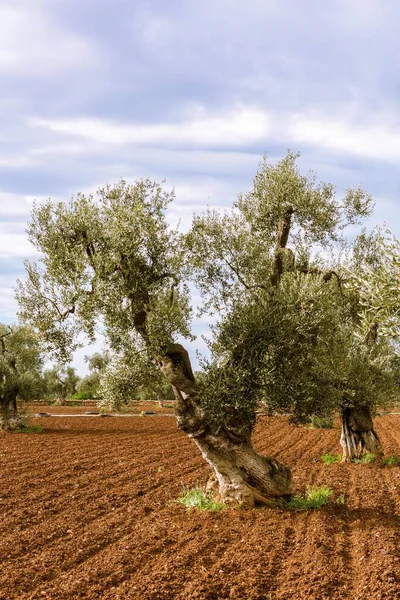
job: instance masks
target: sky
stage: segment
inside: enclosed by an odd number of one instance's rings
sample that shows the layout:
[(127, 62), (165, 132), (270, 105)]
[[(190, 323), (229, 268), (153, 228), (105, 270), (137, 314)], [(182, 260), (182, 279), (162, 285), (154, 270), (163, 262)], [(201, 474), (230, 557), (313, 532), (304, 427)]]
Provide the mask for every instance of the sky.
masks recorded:
[[(303, 170), (315, 169), (321, 179), (335, 183), (339, 195), (346, 187), (361, 184), (375, 197), (376, 209), (369, 226), (386, 223), (400, 237), (400, 42), (398, 31), (400, 4), (395, 0), (246, 0), (146, 0), (0, 0), (0, 322), (15, 322), (17, 310), (14, 293), (17, 278), (24, 278), (24, 259), (37, 259), (25, 233), (33, 201), (66, 200), (78, 191), (89, 192), (106, 183), (114, 183), (122, 176), (130, 182), (142, 176), (165, 181), (176, 189), (176, 201), (170, 220), (188, 228), (192, 214), (207, 207), (231, 206), (238, 194), (249, 189), (260, 159), (266, 152), (273, 163), (290, 149), (301, 153), (299, 164)], [(86, 348), (78, 353), (73, 363), (81, 374), (85, 371), (83, 356), (97, 349)], [(197, 323), (194, 332), (204, 332), (204, 323)], [(200, 340), (191, 350), (205, 346)]]

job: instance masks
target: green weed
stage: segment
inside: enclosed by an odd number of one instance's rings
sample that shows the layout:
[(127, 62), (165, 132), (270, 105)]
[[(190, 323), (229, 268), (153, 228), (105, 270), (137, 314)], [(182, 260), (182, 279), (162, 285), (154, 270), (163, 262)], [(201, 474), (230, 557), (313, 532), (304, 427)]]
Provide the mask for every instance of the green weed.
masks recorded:
[(332, 464), (336, 463), (341, 462), (343, 458), (342, 454), (335, 455), (331, 453), (327, 453), (321, 457), (322, 462), (325, 464)]
[(314, 486), (306, 488), (305, 496), (301, 496), (293, 495), (288, 504), (288, 508), (296, 510), (300, 510), (319, 509), (328, 502), (332, 494), (332, 490), (328, 487), (323, 487)]
[(400, 464), (400, 458), (396, 455), (392, 455), (394, 456), (387, 457), (383, 459), (383, 464), (386, 466), (396, 466)]
[(219, 511), (226, 508), (224, 505), (215, 501), (210, 493), (205, 492), (201, 487), (197, 486), (193, 488), (189, 488), (183, 487), (182, 494), (177, 500), (177, 502), (183, 505), (187, 508), (196, 508), (200, 510), (204, 510)]
[(356, 459), (353, 460), (354, 463), (359, 464), (370, 464), (374, 463), (376, 459), (376, 455), (370, 452), (364, 452), (366, 453), (362, 454), (360, 458)]
[(44, 431), (43, 428), (38, 425), (33, 425), (31, 426), (20, 426), (14, 430), (14, 433), (24, 433), (28, 434), (33, 433), (41, 433)]

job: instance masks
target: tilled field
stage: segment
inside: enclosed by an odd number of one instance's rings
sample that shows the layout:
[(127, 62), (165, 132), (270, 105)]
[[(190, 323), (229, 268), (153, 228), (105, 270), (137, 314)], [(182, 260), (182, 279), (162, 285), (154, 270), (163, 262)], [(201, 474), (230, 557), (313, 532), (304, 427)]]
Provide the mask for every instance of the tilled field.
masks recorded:
[[(217, 513), (189, 511), (174, 502), (183, 487), (206, 482), (209, 470), (191, 441), (179, 432), (172, 417), (153, 416), (116, 418), (58, 417), (36, 420), (46, 431), (38, 434), (7, 434), (0, 436), (0, 565), (0, 600), (55, 600), (82, 598), (160, 600), (215, 600), (342, 599), (400, 599), (400, 467), (381, 467), (374, 465), (324, 465), (319, 458), (328, 451), (338, 452), (339, 430), (310, 430), (291, 427), (281, 418), (261, 418), (253, 439), (259, 452), (274, 455), (292, 467), (296, 491), (302, 491), (307, 484), (329, 485), (334, 491), (333, 501), (319, 512), (296, 512), (280, 509), (228, 510)], [(377, 417), (376, 422), (387, 455), (400, 454), (400, 416)], [(345, 504), (336, 504), (334, 499), (344, 494)]]

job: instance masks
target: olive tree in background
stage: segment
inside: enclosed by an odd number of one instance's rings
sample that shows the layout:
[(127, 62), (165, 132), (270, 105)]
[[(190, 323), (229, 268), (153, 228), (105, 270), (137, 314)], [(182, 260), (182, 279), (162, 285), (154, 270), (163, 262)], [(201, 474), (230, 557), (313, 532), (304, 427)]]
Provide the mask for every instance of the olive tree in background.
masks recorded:
[(45, 392), (45, 396), (50, 399), (55, 400), (58, 404), (62, 406), (67, 404), (67, 399), (76, 393), (80, 378), (76, 373), (74, 368), (63, 363), (59, 363), (44, 372)]
[[(144, 381), (158, 368), (175, 390), (177, 425), (191, 437), (212, 469), (209, 487), (216, 489), (222, 502), (251, 507), (255, 502), (269, 504), (281, 503), (292, 492), (291, 470), (272, 457), (260, 456), (252, 447), (251, 436), (259, 399), (275, 389), (275, 404), (291, 403), (292, 412), (302, 414), (301, 402), (326, 405), (325, 395), (310, 386), (311, 374), (319, 370), (314, 360), (312, 367), (302, 357), (302, 345), (313, 358), (320, 352), (331, 396), (329, 401), (335, 404), (334, 364), (328, 347), (333, 339), (335, 346), (334, 356), (342, 356), (341, 365), (346, 363), (338, 348), (344, 342), (351, 348), (350, 335), (330, 299), (339, 286), (338, 277), (310, 258), (310, 244), (325, 246), (336, 241), (341, 227), (369, 212), (370, 199), (360, 190), (348, 190), (342, 203), (336, 201), (333, 186), (319, 183), (312, 176), (300, 176), (295, 165), (295, 156), (289, 153), (275, 168), (263, 163), (255, 179), (253, 192), (241, 198), (232, 212), (221, 216), (212, 212), (195, 220), (191, 233), (184, 237), (167, 225), (166, 210), (174, 195), (150, 180), (140, 180), (131, 186), (125, 182), (99, 189), (95, 196), (78, 195), (67, 204), (47, 202), (33, 210), (28, 236), (43, 256), (39, 263), (27, 263), (27, 280), (19, 285), (18, 298), (23, 318), (33, 324), (54, 356), (65, 361), (78, 346), (78, 334), (84, 332), (92, 342), (100, 318), (111, 349), (120, 360), (112, 366), (116, 375), (110, 389), (120, 386), (120, 397), (128, 393), (132, 381)], [(206, 299), (205, 310), (217, 313), (219, 321), (213, 332), (212, 356), (204, 365), (202, 380), (196, 383), (187, 351), (179, 341), (192, 338), (190, 330), (191, 309), (188, 279), (193, 277)], [(350, 358), (350, 374), (365, 367), (362, 345)], [(290, 373), (292, 363), (297, 375), (297, 385), (286, 386), (282, 373)], [(348, 315), (346, 302), (339, 304), (339, 312)], [(276, 342), (280, 335), (286, 345), (283, 351)], [(289, 234), (293, 240), (294, 252), (288, 249)], [(292, 321), (298, 317), (304, 331)], [(337, 337), (331, 331), (338, 325)], [(291, 342), (290, 332), (297, 335)], [(343, 382), (338, 374), (338, 387)], [(281, 350), (282, 367), (278, 356)]]
[(0, 427), (5, 430), (11, 430), (20, 425), (20, 420), (18, 415), (17, 400), (33, 400), (41, 398), (44, 388), (42, 373), (43, 359), (38, 337), (30, 327), (25, 326), (0, 324)]
[[(378, 230), (368, 237), (363, 236), (364, 242), (356, 257), (356, 267), (349, 271), (352, 287), (358, 291), (359, 301), (362, 308), (361, 317), (361, 328), (365, 335), (374, 330), (378, 330), (381, 335), (397, 344), (400, 336), (400, 241), (388, 230)], [(360, 255), (364, 259), (360, 261)]]
[(96, 399), (100, 398), (101, 392), (100, 393), (101, 379), (110, 363), (111, 357), (107, 352), (97, 352), (89, 356), (85, 356), (85, 362), (87, 363), (89, 370), (89, 374), (82, 378), (77, 385), (77, 391), (81, 399)]
[(174, 399), (171, 385), (163, 374), (157, 361), (144, 354), (133, 353), (126, 349), (123, 353), (115, 354), (101, 376), (99, 392), (100, 399), (99, 404), (104, 407), (112, 407), (120, 409), (127, 407), (132, 400), (157, 400), (160, 406), (164, 406), (164, 401)]

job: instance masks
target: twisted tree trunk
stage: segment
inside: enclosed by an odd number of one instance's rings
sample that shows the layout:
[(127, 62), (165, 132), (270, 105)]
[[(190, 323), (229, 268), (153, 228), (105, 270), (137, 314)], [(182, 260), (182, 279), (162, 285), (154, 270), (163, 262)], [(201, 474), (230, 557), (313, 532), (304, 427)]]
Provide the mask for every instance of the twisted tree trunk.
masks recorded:
[(207, 487), (214, 492), (220, 502), (233, 506), (252, 507), (256, 504), (275, 506), (283, 504), (292, 492), (292, 481), (290, 469), (271, 457), (260, 456), (253, 447), (251, 441), (251, 427), (230, 422), (218, 427), (211, 425), (199, 403), (196, 387), (187, 351), (180, 344), (174, 344), (161, 359), (161, 369), (173, 387), (176, 399), (176, 414), (179, 427), (192, 438), (212, 470), (212, 474)]
[(0, 420), (1, 428), (6, 431), (12, 430), (17, 421), (17, 398), (18, 390), (9, 390), (0, 400)]
[[(373, 420), (370, 407), (367, 405), (357, 407), (346, 407), (342, 409), (341, 417), (342, 423), (341, 443), (343, 450), (343, 462), (350, 462), (361, 457), (363, 453), (370, 452), (376, 456), (378, 460), (382, 460), (384, 455), (381, 443), (378, 435), (373, 426)], [(378, 323), (373, 323), (368, 332), (365, 339), (365, 344), (371, 351), (376, 344), (378, 332)]]
[(353, 407), (343, 408), (341, 414), (342, 429), (340, 442), (343, 450), (343, 462), (349, 462), (361, 458), (362, 454), (366, 452), (372, 452), (380, 461), (383, 457), (383, 451), (379, 437), (373, 426), (373, 421), (370, 408), (367, 406), (357, 408)]

